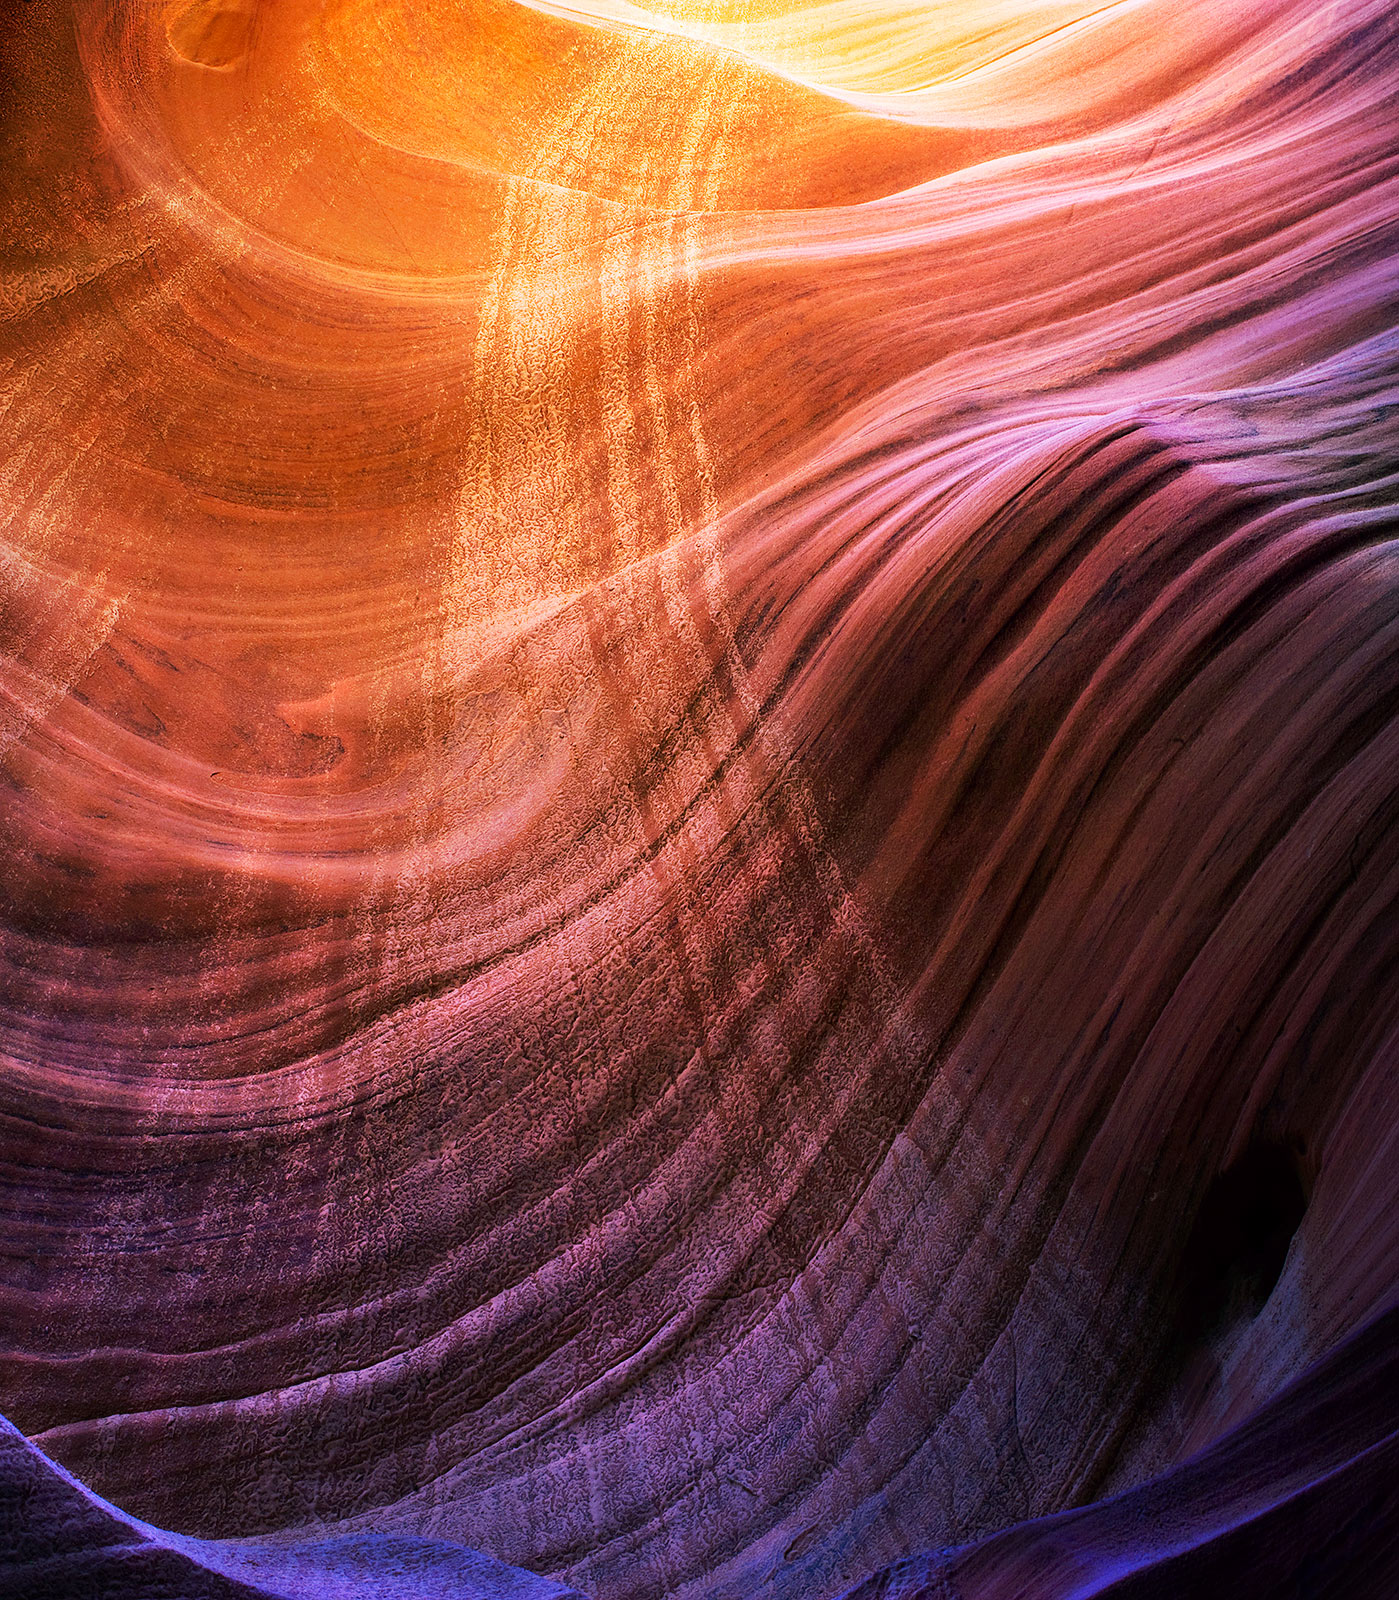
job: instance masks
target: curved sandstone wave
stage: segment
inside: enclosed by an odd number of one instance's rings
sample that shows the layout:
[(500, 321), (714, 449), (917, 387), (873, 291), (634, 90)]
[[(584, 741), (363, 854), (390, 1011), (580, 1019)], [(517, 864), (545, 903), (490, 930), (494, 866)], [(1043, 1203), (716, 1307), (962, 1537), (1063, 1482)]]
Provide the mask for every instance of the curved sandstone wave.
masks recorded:
[[(3, 390), (0, 979), (0, 1407), (38, 1448), (5, 1447), (77, 1517), (117, 1518), (181, 1560), (170, 1592), (292, 1592), (189, 1542), (256, 1537), (323, 1593), (390, 1593), (383, 1558), (474, 1595), (551, 1579), (599, 1598), (830, 1596), (875, 1574), (880, 1594), (1053, 1595), (1063, 1549), (1070, 1581), (1281, 1583), (1237, 1553), (1305, 1499), (1280, 1547), (1343, 1594), (1382, 1593), (1393, 1530), (1381, 1412), (1399, 1270), (1399, 264), (1399, 10), (1385, 0), (1007, 5), (691, 5), (42, 0), (0, 23)], [(1369, 1521), (1339, 1556), (1326, 1544), (1344, 1508)]]

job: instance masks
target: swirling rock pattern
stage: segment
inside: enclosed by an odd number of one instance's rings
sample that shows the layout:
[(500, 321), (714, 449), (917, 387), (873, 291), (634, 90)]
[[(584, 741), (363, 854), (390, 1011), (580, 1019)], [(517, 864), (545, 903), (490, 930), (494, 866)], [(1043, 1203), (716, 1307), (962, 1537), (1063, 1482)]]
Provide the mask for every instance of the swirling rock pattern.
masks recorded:
[(823, 1600), (859, 1583), (890, 1600), (1190, 1592), (1385, 1594), (1396, 1580), (1394, 1309), (1399, 1272), (1399, 10), (1391, 0), (983, 0), (913, 7), (896, 0), (684, 0), (654, 13), (620, 0), (33, 0), (0, 20), (3, 412), (0, 975), (0, 1410), (0, 1586), (23, 1595), (380, 1595)]

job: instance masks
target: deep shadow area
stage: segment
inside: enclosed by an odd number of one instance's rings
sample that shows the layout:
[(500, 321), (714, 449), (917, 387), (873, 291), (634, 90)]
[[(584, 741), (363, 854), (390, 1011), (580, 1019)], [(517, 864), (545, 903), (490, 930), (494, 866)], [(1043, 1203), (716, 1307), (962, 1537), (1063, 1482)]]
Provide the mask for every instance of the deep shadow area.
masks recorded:
[(1260, 1144), (1249, 1149), (1241, 1159), (1214, 1180), (1202, 1203), (1182, 1257), (1177, 1347), (1183, 1357), (1203, 1344), (1212, 1345), (1239, 1322), (1257, 1316), (1280, 1278), (1291, 1242), (1305, 1214), (1308, 1198), (1298, 1157), (1290, 1148), (1276, 1144)]

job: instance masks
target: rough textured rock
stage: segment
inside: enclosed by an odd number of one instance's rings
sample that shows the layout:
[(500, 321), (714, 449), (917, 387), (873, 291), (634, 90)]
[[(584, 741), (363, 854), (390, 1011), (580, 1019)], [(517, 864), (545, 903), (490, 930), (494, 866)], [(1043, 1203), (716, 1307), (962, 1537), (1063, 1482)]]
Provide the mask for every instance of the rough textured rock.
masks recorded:
[(713, 0), (647, 14), (620, 0), (35, 0), (0, 17), (0, 838), (0, 1407), (34, 1444), (5, 1436), (2, 1585), (37, 1596), (35, 1561), (107, 1595), (461, 1594), (824, 1600), (866, 1580), (894, 1597), (1184, 1592), (1378, 1594), (1393, 1582), (1393, 1312), (1399, 1281), (1399, 17), (1394, 0), (1129, 0), (1121, 5)]
[(165, 1532), (132, 1519), (93, 1495), (9, 1426), (0, 1422), (0, 1594), (8, 1600), (90, 1600), (139, 1595), (145, 1600), (352, 1600), (365, 1595), (380, 1600), (578, 1600), (567, 1589), (456, 1544), (390, 1536), (272, 1542), (199, 1540)]

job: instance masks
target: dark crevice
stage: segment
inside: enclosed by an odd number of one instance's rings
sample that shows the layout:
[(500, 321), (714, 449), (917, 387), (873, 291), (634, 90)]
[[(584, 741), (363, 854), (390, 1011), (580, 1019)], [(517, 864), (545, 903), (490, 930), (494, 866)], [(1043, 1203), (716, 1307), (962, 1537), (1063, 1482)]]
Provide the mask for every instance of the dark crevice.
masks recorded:
[(1213, 1181), (1203, 1200), (1182, 1257), (1175, 1344), (1179, 1355), (1187, 1358), (1202, 1346), (1211, 1346), (1244, 1320), (1256, 1317), (1279, 1281), (1289, 1248), (1305, 1214), (1308, 1199), (1299, 1152), (1287, 1145), (1258, 1144)]

